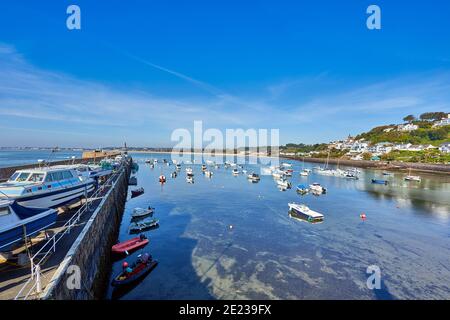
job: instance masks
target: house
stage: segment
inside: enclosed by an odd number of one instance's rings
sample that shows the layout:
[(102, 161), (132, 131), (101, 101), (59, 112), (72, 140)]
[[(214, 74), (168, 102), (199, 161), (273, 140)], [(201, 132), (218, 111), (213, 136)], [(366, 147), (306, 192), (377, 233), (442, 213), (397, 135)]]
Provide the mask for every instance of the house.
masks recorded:
[(450, 142), (446, 142), (446, 143), (441, 144), (439, 148), (439, 151), (443, 153), (450, 153)]
[(369, 147), (367, 151), (373, 154), (374, 155), (380, 155), (388, 153), (392, 151), (393, 149), (392, 144), (384, 142), (382, 142)]
[(438, 121), (433, 124), (433, 127), (445, 126), (450, 125), (450, 113), (449, 115), (448, 113), (447, 118), (442, 119)]
[(406, 132), (413, 131), (418, 129), (418, 125), (413, 125), (415, 124), (407, 123), (409, 124), (404, 124), (398, 125), (397, 130), (397, 131), (401, 131)]
[(396, 150), (401, 151), (405, 151), (409, 150), (409, 149), (412, 144), (410, 143), (406, 143), (408, 144), (400, 144), (394, 145), (393, 149)]
[(353, 143), (353, 144), (350, 149), (349, 153), (363, 153), (367, 151), (368, 147), (368, 143), (358, 141), (358, 142)]

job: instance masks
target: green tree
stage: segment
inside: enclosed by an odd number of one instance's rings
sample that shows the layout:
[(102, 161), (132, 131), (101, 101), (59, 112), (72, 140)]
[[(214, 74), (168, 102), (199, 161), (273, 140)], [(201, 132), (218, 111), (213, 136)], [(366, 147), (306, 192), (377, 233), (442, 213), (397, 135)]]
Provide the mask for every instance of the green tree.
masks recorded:
[(411, 114), (403, 118), (403, 121), (407, 122), (411, 122), (415, 120), (416, 120), (415, 116)]

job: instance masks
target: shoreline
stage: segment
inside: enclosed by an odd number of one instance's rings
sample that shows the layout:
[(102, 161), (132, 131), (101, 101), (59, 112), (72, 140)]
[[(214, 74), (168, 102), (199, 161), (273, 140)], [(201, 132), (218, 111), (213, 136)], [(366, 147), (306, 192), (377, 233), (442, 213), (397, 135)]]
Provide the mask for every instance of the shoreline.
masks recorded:
[[(390, 171), (399, 171), (401, 172), (410, 170), (416, 172), (422, 172), (424, 173), (441, 175), (443, 174), (450, 175), (450, 165), (440, 164), (414, 163), (403, 162), (399, 162), (391, 161), (393, 162), (381, 161), (355, 160), (333, 159), (329, 159), (328, 162), (329, 164), (363, 168), (366, 169), (385, 170)], [(326, 163), (328, 159), (324, 158), (306, 158), (291, 156), (279, 156), (282, 158), (299, 161), (303, 161), (311, 163)]]

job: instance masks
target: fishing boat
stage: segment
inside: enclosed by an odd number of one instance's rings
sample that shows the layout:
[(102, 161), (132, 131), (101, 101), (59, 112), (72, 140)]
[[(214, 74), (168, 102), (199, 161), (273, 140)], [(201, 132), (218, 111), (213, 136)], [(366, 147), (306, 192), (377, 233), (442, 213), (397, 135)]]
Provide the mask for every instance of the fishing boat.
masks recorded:
[(259, 175), (255, 173), (252, 173), (248, 175), (247, 178), (253, 182), (256, 182), (260, 180), (260, 176)]
[(371, 179), (372, 184), (378, 184), (387, 185), (388, 183), (388, 181), (387, 180), (377, 179)]
[(138, 260), (130, 266), (125, 261), (123, 264), (123, 270), (119, 274), (115, 276), (111, 284), (112, 286), (117, 287), (129, 285), (139, 280), (149, 273), (157, 264), (158, 262), (152, 259), (152, 256), (147, 253), (138, 256)]
[(316, 183), (318, 182), (314, 183), (310, 185), (309, 184), (309, 189), (314, 192), (321, 194), (326, 193), (327, 189), (324, 187), (319, 184), (321, 183)]
[(299, 184), (296, 189), (297, 193), (302, 194), (302, 195), (308, 193), (309, 191), (309, 190), (305, 185), (301, 184)]
[(149, 243), (149, 239), (143, 234), (142, 234), (138, 237), (136, 237), (117, 244), (113, 246), (112, 247), (112, 253), (115, 254), (128, 254), (131, 252), (144, 247)]
[(141, 208), (137, 208), (133, 209), (133, 211), (131, 215), (132, 218), (142, 218), (151, 215), (153, 215), (154, 211), (154, 208), (148, 207), (147, 209)]
[(292, 203), (288, 203), (289, 208), (289, 212), (292, 216), (300, 218), (309, 222), (314, 223), (323, 222), (324, 216), (324, 215), (318, 212), (312, 210), (307, 206), (303, 204)]
[(25, 207), (12, 200), (0, 200), (0, 248), (6, 247), (24, 238), (24, 233), (28, 237), (55, 224), (57, 217), (57, 211), (53, 209)]
[(94, 179), (82, 177), (79, 177), (76, 170), (60, 166), (58, 167), (50, 167), (18, 170), (9, 178), (7, 182), (0, 184), (0, 200), (15, 200), (21, 205), (26, 207), (45, 208), (56, 208), (68, 203), (70, 203), (86, 195), (95, 189), (96, 183)]
[(291, 184), (288, 180), (281, 178), (277, 180), (276, 181), (276, 182), (278, 186), (286, 189), (290, 189), (291, 188)]
[(153, 228), (157, 227), (158, 225), (159, 220), (155, 219), (151, 219), (149, 220), (145, 220), (131, 223), (129, 229), (130, 233), (137, 233)]
[(143, 187), (133, 190), (131, 190), (131, 197), (133, 198), (141, 195), (145, 192)]

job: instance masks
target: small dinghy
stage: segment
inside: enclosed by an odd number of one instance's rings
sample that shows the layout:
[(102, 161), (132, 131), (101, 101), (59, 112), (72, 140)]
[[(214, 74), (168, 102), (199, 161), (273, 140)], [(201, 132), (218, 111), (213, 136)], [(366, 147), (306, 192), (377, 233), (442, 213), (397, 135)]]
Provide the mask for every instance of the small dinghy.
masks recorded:
[(112, 246), (112, 252), (115, 254), (128, 254), (128, 253), (138, 249), (144, 247), (149, 243), (149, 239), (143, 234), (142, 234), (138, 237), (136, 237), (120, 243), (115, 244), (117, 245)]
[(146, 230), (157, 227), (158, 225), (159, 220), (155, 219), (149, 219), (151, 220), (147, 220), (136, 222), (134, 222), (130, 224), (130, 233), (139, 233)]
[(388, 181), (386, 180), (377, 179), (373, 179), (370, 181), (374, 184), (380, 184), (387, 185), (388, 183)]
[(131, 215), (132, 218), (140, 218), (148, 216), (153, 214), (155, 209), (150, 207), (146, 209), (142, 208), (137, 208), (133, 209), (133, 211)]
[(141, 188), (133, 190), (131, 190), (131, 196), (132, 198), (142, 195), (144, 192), (144, 188), (141, 187)]
[(123, 262), (123, 270), (116, 276), (114, 278), (112, 282), (112, 286), (116, 287), (128, 285), (138, 280), (144, 276), (149, 272), (159, 263), (155, 260), (153, 260), (151, 255), (147, 253), (138, 256), (136, 262), (129, 266), (127, 262)]

